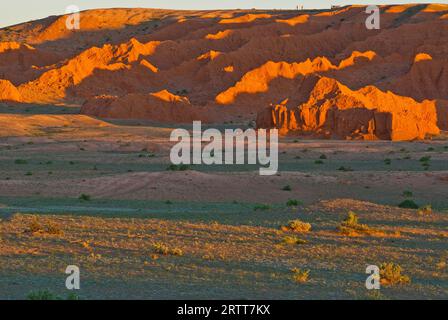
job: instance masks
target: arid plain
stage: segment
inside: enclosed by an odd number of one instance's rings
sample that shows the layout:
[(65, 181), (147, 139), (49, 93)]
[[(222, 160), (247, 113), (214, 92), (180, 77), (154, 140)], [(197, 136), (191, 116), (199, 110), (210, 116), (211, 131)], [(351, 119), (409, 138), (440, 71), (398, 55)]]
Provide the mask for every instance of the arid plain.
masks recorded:
[[(447, 71), (448, 5), (382, 6), (383, 29), (375, 31), (364, 29), (365, 7), (347, 7), (331, 11), (225, 11), (203, 12), (138, 9), (91, 10), (81, 14), (81, 30), (75, 32), (64, 29), (65, 17), (54, 17), (0, 29), (0, 99), (0, 290), (1, 299), (25, 299), (45, 293), (62, 298), (73, 297), (65, 287), (65, 267), (77, 264), (81, 269), (81, 289), (74, 298), (87, 299), (401, 299), (448, 299), (448, 197)], [(283, 134), (279, 142), (279, 174), (272, 176), (260, 176), (256, 165), (189, 166), (179, 168), (170, 164), (170, 132), (177, 127), (189, 128), (196, 118), (215, 128), (277, 127)], [(365, 289), (367, 265), (382, 266), (383, 285), (379, 291)], [(388, 125), (376, 113), (376, 104), (393, 119)], [(306, 109), (315, 101), (325, 119)], [(345, 100), (347, 109), (330, 109)]]

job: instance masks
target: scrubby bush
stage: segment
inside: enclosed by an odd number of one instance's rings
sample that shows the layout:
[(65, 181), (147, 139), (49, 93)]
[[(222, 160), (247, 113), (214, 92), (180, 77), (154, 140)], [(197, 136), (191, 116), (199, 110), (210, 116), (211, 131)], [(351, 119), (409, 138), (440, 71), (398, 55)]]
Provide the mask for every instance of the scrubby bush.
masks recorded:
[(295, 207), (303, 204), (302, 202), (298, 200), (291, 199), (289, 200), (288, 201), (286, 205), (289, 207)]
[(291, 270), (293, 273), (293, 278), (295, 282), (304, 283), (308, 281), (309, 279), (310, 270), (304, 270), (297, 268), (295, 268)]
[(254, 211), (260, 211), (258, 210), (262, 211), (269, 210), (271, 209), (271, 206), (266, 204), (259, 204), (254, 207)]
[(82, 201), (89, 201), (91, 200), (91, 196), (86, 194), (81, 194), (78, 199)]
[(188, 165), (183, 164), (177, 165), (172, 164), (166, 169), (169, 171), (186, 171), (191, 169), (192, 168)]
[(347, 216), (345, 220), (340, 224), (338, 228), (340, 232), (346, 235), (354, 235), (358, 233), (368, 233), (372, 231), (368, 226), (364, 224), (360, 224), (358, 218), (357, 214), (352, 211), (349, 211)]
[(419, 205), (414, 202), (413, 200), (408, 199), (406, 200), (405, 200), (398, 205), (400, 208), (413, 209), (419, 209)]
[(171, 248), (163, 243), (156, 243), (153, 245), (153, 249), (155, 253), (163, 255), (170, 255), (179, 256), (183, 256), (183, 252), (181, 249), (177, 248)]
[(60, 297), (53, 293), (48, 290), (39, 290), (41, 291), (30, 292), (27, 296), (27, 300), (62, 300)]
[(409, 198), (413, 197), (413, 192), (408, 190), (405, 190), (402, 195), (404, 196), (402, 197), (406, 197)]
[(400, 265), (390, 262), (389, 263), (385, 263), (381, 264), (380, 268), (380, 272), (381, 282), (384, 285), (388, 285), (405, 284), (410, 282), (410, 278), (407, 276), (402, 274), (403, 269)]
[(28, 161), (23, 159), (16, 159), (14, 162), (14, 163), (19, 165), (23, 165), (28, 163)]
[(295, 236), (285, 236), (282, 240), (283, 243), (292, 245), (301, 244), (306, 244), (307, 242), (308, 241), (299, 238)]
[(341, 171), (348, 172), (354, 171), (351, 167), (347, 167), (342, 166), (337, 170)]
[(298, 219), (290, 221), (289, 221), (287, 225), (282, 227), (282, 230), (286, 231), (290, 231), (304, 233), (309, 232), (312, 228), (311, 224), (309, 223), (304, 222)]
[(429, 203), (429, 205), (424, 206), (420, 208), (419, 207), (418, 214), (423, 216), (427, 216), (432, 214), (432, 207)]

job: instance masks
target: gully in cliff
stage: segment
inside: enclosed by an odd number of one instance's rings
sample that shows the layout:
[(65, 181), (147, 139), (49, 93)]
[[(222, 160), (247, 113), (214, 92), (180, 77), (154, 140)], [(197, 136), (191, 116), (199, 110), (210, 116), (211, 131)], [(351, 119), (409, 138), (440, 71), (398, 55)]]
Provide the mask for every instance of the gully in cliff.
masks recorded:
[[(204, 165), (257, 164), (261, 166), (259, 170), (260, 175), (275, 175), (278, 170), (278, 130), (274, 129), (267, 131), (263, 129), (257, 131), (250, 129), (244, 131), (241, 129), (226, 129), (223, 135), (218, 129), (208, 129), (202, 132), (202, 125), (200, 121), (195, 121), (193, 124), (193, 133), (191, 137), (189, 130), (177, 129), (172, 132), (170, 139), (171, 142), (178, 142), (171, 150), (170, 159), (173, 165), (206, 164)], [(203, 148), (203, 142), (207, 143)]]

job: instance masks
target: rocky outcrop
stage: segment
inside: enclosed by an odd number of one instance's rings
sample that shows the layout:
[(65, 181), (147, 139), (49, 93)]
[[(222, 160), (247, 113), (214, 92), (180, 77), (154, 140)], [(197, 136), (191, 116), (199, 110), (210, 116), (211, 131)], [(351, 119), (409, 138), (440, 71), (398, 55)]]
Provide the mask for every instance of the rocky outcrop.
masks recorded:
[(9, 101), (20, 102), (21, 100), (21, 96), (18, 90), (17, 89), (10, 81), (6, 80), (1, 80), (0, 78), (0, 101)]
[(206, 114), (200, 115), (197, 109), (192, 106), (187, 98), (171, 94), (167, 89), (156, 93), (146, 94), (129, 94), (122, 97), (112, 96), (101, 96), (88, 100), (82, 107), (81, 113), (91, 115), (102, 118), (117, 119), (141, 119), (150, 120), (158, 122), (169, 122), (174, 121), (178, 123), (191, 123), (192, 121), (201, 119), (206, 120)]
[[(171, 123), (213, 118), (213, 122), (251, 123), (257, 114), (271, 104), (278, 105), (273, 110), (289, 117), (268, 115), (267, 121), (286, 122), (285, 131), (311, 132), (320, 136), (383, 139), (412, 139), (436, 132), (429, 109), (437, 108), (437, 127), (446, 128), (445, 102), (448, 98), (448, 34), (448, 5), (422, 4), (381, 6), (381, 30), (365, 29), (365, 6), (347, 6), (330, 10), (266, 10), (176, 11), (152, 9), (114, 9), (88, 10), (81, 13), (81, 31), (66, 30), (65, 23), (67, 16), (53, 17), (0, 29), (0, 79), (8, 80), (18, 91), (22, 102), (33, 104), (51, 104), (84, 105), (82, 112), (88, 115), (121, 118), (141, 118)], [(318, 95), (316, 78), (331, 78), (339, 83), (339, 91), (328, 92), (313, 104), (306, 105), (311, 93)], [(165, 89), (188, 98), (188, 101), (166, 101), (155, 95)], [(8, 96), (18, 97), (14, 88), (8, 86)], [(390, 128), (386, 126), (384, 117), (392, 117)], [(426, 125), (420, 120), (429, 117)]]
[(316, 80), (316, 85), (310, 93), (308, 101), (296, 107), (288, 106), (288, 101), (283, 101), (281, 104), (269, 107), (258, 115), (257, 124), (259, 128), (278, 128), (281, 134), (297, 133), (330, 138), (359, 139), (372, 140), (376, 139), (393, 140), (404, 140), (423, 139), (428, 136), (439, 134), (437, 109), (434, 101), (426, 101), (419, 103), (410, 98), (398, 96), (390, 92), (383, 92), (374, 87), (366, 87), (356, 91), (352, 90), (333, 79), (323, 77)]

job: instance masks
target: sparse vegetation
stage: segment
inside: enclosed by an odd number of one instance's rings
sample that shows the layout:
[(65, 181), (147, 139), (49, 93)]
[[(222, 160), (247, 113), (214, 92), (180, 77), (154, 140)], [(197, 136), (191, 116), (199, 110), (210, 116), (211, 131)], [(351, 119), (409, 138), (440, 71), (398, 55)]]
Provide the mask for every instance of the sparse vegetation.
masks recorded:
[(345, 220), (340, 224), (338, 228), (341, 233), (345, 235), (352, 236), (359, 235), (357, 234), (363, 233), (367, 233), (367, 234), (373, 231), (368, 226), (364, 224), (360, 224), (358, 218), (357, 214), (352, 211), (349, 211), (347, 216)]
[(428, 216), (432, 214), (432, 207), (429, 203), (429, 205), (424, 206), (420, 208), (419, 207), (418, 213), (419, 215), (424, 216)]
[[(64, 300), (63, 298), (55, 294), (48, 290), (38, 290), (40, 291), (36, 291), (30, 292), (27, 296), (27, 300), (36, 300), (49, 301), (60, 300)], [(78, 295), (74, 293), (70, 293), (66, 298), (65, 300), (80, 300), (79, 296)]]
[(38, 234), (58, 235), (62, 235), (64, 234), (62, 230), (59, 227), (52, 223), (47, 223), (49, 224), (44, 225), (39, 222), (37, 218), (34, 218), (29, 225), (28, 229), (25, 230), (25, 233)]
[(401, 266), (397, 264), (390, 262), (389, 263), (385, 263), (381, 264), (380, 269), (381, 284), (386, 285), (390, 285), (405, 284), (410, 282), (410, 278), (407, 276), (401, 274), (403, 270)]
[(171, 248), (163, 243), (156, 243), (153, 245), (153, 249), (156, 254), (167, 255), (179, 256), (183, 256), (184, 254), (182, 250), (178, 248)]
[(419, 205), (414, 202), (414, 201), (410, 199), (406, 199), (408, 200), (405, 200), (398, 205), (400, 208), (413, 209), (419, 209)]
[(423, 156), (425, 157), (421, 157), (419, 161), (423, 163), (426, 163), (430, 161), (431, 160), (431, 156)]
[(338, 168), (338, 171), (349, 172), (354, 171), (351, 167), (347, 167), (341, 166), (342, 167)]
[(154, 158), (155, 156), (155, 154), (151, 153), (141, 153), (143, 154), (139, 154), (138, 157), (139, 158)]
[(412, 198), (413, 196), (413, 192), (408, 190), (404, 190), (406, 191), (403, 191), (402, 196), (408, 198)]
[(296, 236), (285, 236), (282, 240), (283, 243), (286, 244), (292, 245), (301, 244), (305, 244), (308, 242), (305, 240), (301, 239)]
[(310, 223), (307, 223), (302, 221), (298, 219), (290, 221), (289, 221), (287, 225), (286, 226), (282, 226), (281, 229), (284, 231), (290, 231), (304, 233), (311, 231), (312, 227)]
[(271, 208), (271, 206), (266, 204), (259, 204), (254, 207), (254, 211), (258, 211), (261, 210), (259, 211), (270, 210)]
[(48, 301), (53, 300), (62, 300), (62, 298), (60, 297), (48, 290), (42, 290), (38, 291), (32, 292), (27, 295), (27, 300), (44, 300)]
[(288, 201), (286, 205), (289, 207), (296, 207), (303, 204), (301, 201), (293, 199), (292, 199), (288, 200)]
[(295, 268), (291, 270), (293, 274), (293, 279), (295, 282), (302, 283), (308, 282), (309, 278), (310, 270), (304, 270), (297, 268)]
[(91, 196), (86, 194), (81, 194), (78, 199), (82, 201), (91, 201)]
[(166, 169), (169, 171), (187, 171), (191, 169), (192, 168), (188, 165), (183, 164), (179, 165), (176, 165), (172, 164)]

